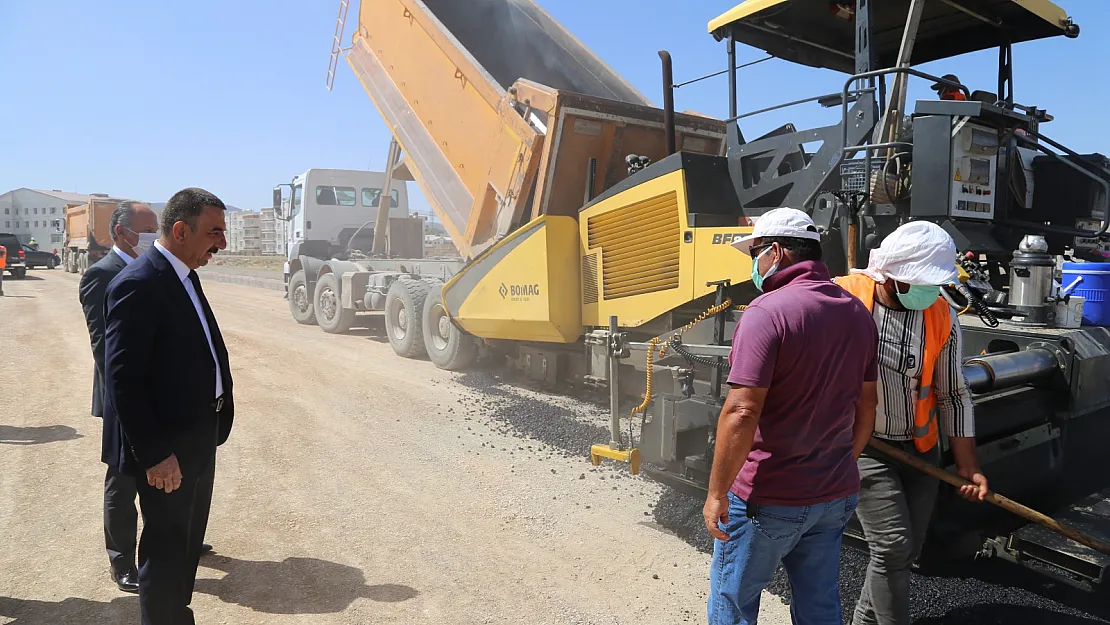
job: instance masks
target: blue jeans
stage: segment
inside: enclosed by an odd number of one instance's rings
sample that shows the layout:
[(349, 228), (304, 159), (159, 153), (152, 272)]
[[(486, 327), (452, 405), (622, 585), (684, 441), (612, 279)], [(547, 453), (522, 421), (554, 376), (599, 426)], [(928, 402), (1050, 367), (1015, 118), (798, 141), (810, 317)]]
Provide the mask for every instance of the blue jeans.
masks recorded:
[(748, 517), (746, 502), (729, 492), (729, 523), (720, 527), (731, 539), (725, 542), (716, 539), (711, 567), (708, 611), (709, 625), (754, 625), (757, 621), (761, 592), (771, 580), (780, 562), (784, 565), (792, 588), (791, 614), (794, 625), (841, 625), (842, 617), (838, 583), (842, 534), (857, 505), (858, 497), (854, 495), (829, 502), (806, 506), (758, 505), (753, 518)]

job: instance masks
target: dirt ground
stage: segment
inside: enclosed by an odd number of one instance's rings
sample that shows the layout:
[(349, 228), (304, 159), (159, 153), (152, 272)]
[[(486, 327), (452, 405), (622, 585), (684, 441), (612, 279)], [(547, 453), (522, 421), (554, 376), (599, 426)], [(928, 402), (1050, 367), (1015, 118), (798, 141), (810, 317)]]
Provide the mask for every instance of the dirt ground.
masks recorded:
[(220, 254), (213, 257), (209, 266), (218, 267), (260, 269), (264, 270), (281, 271), (285, 260), (285, 256), (240, 256)]
[[(593, 471), (585, 457), (564, 457), (528, 440), (506, 437), (470, 415), (483, 398), (428, 362), (399, 359), (379, 334), (368, 330), (337, 337), (291, 321), (280, 292), (209, 281), (205, 285), (231, 352), (237, 409), (234, 431), (218, 457), (216, 493), (207, 537), (217, 553), (202, 559), (193, 605), (199, 622), (215, 624), (350, 623), (407, 623), (667, 624), (704, 622), (709, 557), (653, 522), (649, 510), (659, 497), (659, 487), (641, 478), (624, 478), (619, 466)], [(24, 281), (5, 280), (6, 298), (0, 299), (0, 592), (0, 625), (138, 623), (137, 598), (120, 593), (110, 581), (102, 536), (100, 423), (89, 414), (92, 359), (76, 292), (78, 276), (40, 270)], [(788, 609), (779, 598), (765, 594), (761, 623), (789, 623)]]

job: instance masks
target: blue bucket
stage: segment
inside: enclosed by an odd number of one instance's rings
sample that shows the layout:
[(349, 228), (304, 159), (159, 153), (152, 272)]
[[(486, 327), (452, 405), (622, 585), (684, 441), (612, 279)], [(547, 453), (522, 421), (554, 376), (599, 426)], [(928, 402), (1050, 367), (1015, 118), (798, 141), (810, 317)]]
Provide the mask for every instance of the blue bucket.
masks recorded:
[(1083, 325), (1098, 326), (1110, 326), (1110, 302), (1107, 297), (1110, 292), (1110, 263), (1084, 263), (1068, 262), (1063, 264), (1061, 283), (1064, 289), (1068, 289), (1081, 277), (1081, 282), (1069, 291), (1072, 295), (1084, 297), (1082, 321)]

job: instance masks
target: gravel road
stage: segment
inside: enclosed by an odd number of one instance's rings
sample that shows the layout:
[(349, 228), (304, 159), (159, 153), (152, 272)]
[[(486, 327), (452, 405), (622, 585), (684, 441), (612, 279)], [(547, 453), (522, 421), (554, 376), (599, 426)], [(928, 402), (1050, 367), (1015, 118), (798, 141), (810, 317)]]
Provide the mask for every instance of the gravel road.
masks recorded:
[[(581, 452), (572, 458), (553, 446), (511, 436), (511, 430), (490, 419), (489, 401), (504, 397), (481, 392), (427, 362), (398, 359), (381, 336), (367, 329), (336, 337), (293, 323), (278, 292), (212, 281), (205, 286), (232, 354), (238, 413), (232, 438), (220, 451), (209, 539), (217, 553), (203, 559), (193, 603), (199, 622), (235, 624), (328, 623), (478, 624), (485, 623), (592, 624), (703, 622), (709, 558), (654, 522), (650, 507), (660, 496), (659, 486), (608, 467), (595, 472)], [(138, 623), (136, 599), (118, 592), (108, 578), (101, 517), (103, 466), (99, 462), (100, 422), (88, 416), (92, 361), (76, 292), (77, 275), (41, 271), (23, 281), (5, 280), (6, 298), (0, 299), (0, 592), (0, 625)], [(783, 600), (767, 594), (761, 623), (789, 623)]]
[[(446, 374), (427, 362), (398, 359), (379, 330), (357, 328), (343, 337), (293, 323), (280, 293), (206, 278), (206, 289), (231, 350), (238, 412), (232, 439), (221, 449), (209, 539), (217, 553), (202, 560), (194, 603), (199, 623), (433, 623), (670, 624), (703, 622), (709, 558), (698, 502), (612, 465), (593, 468), (584, 456), (588, 444), (606, 439), (606, 411), (587, 402), (525, 390), (503, 383), (492, 373)], [(6, 281), (0, 305), (0, 326), (0, 601), (0, 625), (137, 623), (136, 599), (120, 594), (109, 581), (101, 534), (100, 423), (87, 415), (92, 362), (72, 274), (34, 271), (26, 282)], [(914, 579), (916, 625), (1107, 623), (1107, 604), (1004, 568), (964, 565), (957, 572)], [(781, 576), (764, 595), (760, 624), (788, 623), (789, 590)], [(858, 593), (865, 556), (845, 548), (842, 590), (849, 606)]]

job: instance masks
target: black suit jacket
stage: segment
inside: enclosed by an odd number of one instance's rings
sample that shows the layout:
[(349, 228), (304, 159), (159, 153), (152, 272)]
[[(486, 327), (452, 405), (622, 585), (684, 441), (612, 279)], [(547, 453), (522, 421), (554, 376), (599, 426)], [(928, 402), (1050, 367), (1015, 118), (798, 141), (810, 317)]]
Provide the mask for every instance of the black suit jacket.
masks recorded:
[(222, 375), (224, 406), (218, 416), (212, 407), (215, 397), (215, 365), (201, 322), (183, 284), (169, 260), (153, 246), (112, 280), (107, 290), (105, 342), (105, 424), (111, 420), (117, 424), (111, 445), (105, 444), (104, 461), (119, 471), (142, 478), (147, 470), (175, 453), (185, 477), (195, 476), (213, 458), (217, 446), (224, 443), (230, 434), (234, 415), (232, 379), (227, 351), (215, 318), (207, 308), (209, 328)]
[(80, 281), (79, 296), (86, 320), (94, 359), (94, 370), (91, 415), (97, 417), (103, 417), (104, 344), (105, 295), (109, 282), (127, 266), (124, 260), (114, 252), (109, 252), (106, 256), (86, 270)]

